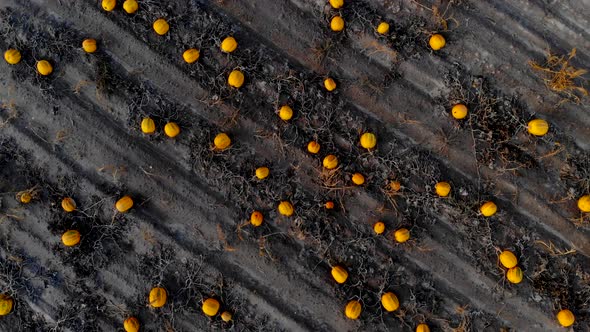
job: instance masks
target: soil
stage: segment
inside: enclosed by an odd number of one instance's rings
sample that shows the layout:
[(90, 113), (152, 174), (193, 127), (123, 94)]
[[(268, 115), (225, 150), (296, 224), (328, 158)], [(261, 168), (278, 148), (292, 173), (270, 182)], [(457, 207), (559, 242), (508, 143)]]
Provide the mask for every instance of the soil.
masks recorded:
[[(579, 213), (575, 201), (590, 192), (590, 115), (584, 90), (551, 91), (545, 83), (546, 73), (533, 68), (530, 61), (543, 66), (549, 53), (566, 56), (577, 49), (569, 65), (579, 69), (590, 62), (589, 6), (583, 1), (448, 1), (406, 0), (348, 1), (337, 11), (324, 0), (192, 1), (142, 0), (135, 15), (126, 15), (120, 0), (112, 13), (103, 11), (99, 1), (7, 0), (0, 3), (0, 49), (17, 48), (23, 56), (19, 65), (0, 64), (0, 292), (14, 298), (14, 311), (0, 318), (0, 331), (122, 331), (125, 317), (137, 316), (144, 331), (414, 331), (419, 323), (427, 323), (433, 331), (563, 331), (554, 317), (560, 309), (569, 308), (576, 316), (572, 331), (590, 331), (590, 215)], [(513, 250), (526, 277), (520, 284), (509, 284), (497, 259), (500, 250)], [(201, 314), (202, 300), (213, 296), (234, 316), (230, 322)], [(148, 291), (156, 285), (167, 289), (168, 303), (157, 310), (148, 306)], [(528, 135), (526, 125), (534, 117), (548, 120), (550, 132), (541, 138)], [(399, 296), (400, 308), (391, 314), (381, 307), (380, 296), (389, 290)], [(360, 300), (363, 310), (359, 320), (348, 320), (343, 313), (347, 301)], [(60, 235), (71, 228), (80, 231), (82, 241), (75, 247), (63, 247)], [(377, 148), (368, 152), (359, 145), (359, 137), (366, 130), (377, 134)], [(218, 132), (227, 132), (233, 141), (230, 149), (218, 151), (211, 145)], [(225, 81), (233, 69), (241, 70), (247, 79), (240, 89), (230, 88)], [(428, 47), (428, 37), (437, 31), (447, 39), (446, 48), (435, 52)], [(239, 48), (229, 55), (219, 51), (220, 41), (229, 34), (236, 38)], [(350, 275), (345, 284), (336, 284), (329, 272), (334, 265), (344, 266)], [(47, 78), (35, 74), (35, 62), (47, 58), (55, 70)], [(488, 199), (498, 204), (498, 213), (488, 219), (479, 214), (479, 206)], [(117, 213), (113, 204), (126, 194), (136, 202), (128, 213)], [(460, 122), (452, 118), (450, 108), (458, 102), (467, 105), (470, 115)], [(164, 36), (157, 36), (150, 26), (158, 18), (166, 18), (171, 30)], [(139, 124), (147, 115), (156, 121), (157, 134), (143, 135)], [(182, 51), (194, 47), (202, 52), (199, 61), (189, 65), (182, 60)], [(450, 182), (451, 196), (440, 199), (432, 189), (438, 181)], [(329, 31), (329, 20), (340, 13), (347, 27), (340, 33)], [(168, 121), (179, 123), (181, 134), (172, 140), (161, 130)], [(393, 232), (402, 226), (410, 230), (411, 239), (402, 245), (394, 241)], [(322, 167), (322, 158), (330, 153), (338, 157), (339, 167), (331, 172)], [(85, 37), (98, 40), (98, 52), (87, 55), (80, 47)], [(285, 199), (294, 205), (294, 216), (280, 216), (276, 206)], [(276, 110), (288, 103), (295, 112), (290, 122), (281, 121)], [(73, 197), (79, 209), (67, 214), (60, 206), (63, 197)], [(263, 212), (264, 224), (254, 228), (248, 221), (253, 210)], [(378, 35), (374, 28), (382, 19), (392, 24), (389, 35)], [(258, 166), (270, 167), (270, 177), (260, 181), (253, 175)], [(333, 93), (324, 90), (323, 79), (330, 76), (339, 84)], [(366, 177), (365, 185), (355, 187), (349, 178), (358, 171)], [(306, 146), (313, 139), (322, 145), (318, 155), (308, 154)], [(378, 220), (385, 222), (387, 232), (376, 236), (371, 226)], [(16, 199), (25, 190), (33, 195), (28, 205)], [(572, 80), (576, 86), (587, 86), (583, 75)], [(392, 191), (389, 182), (400, 181), (401, 189)], [(336, 207), (330, 211), (323, 206), (331, 199)]]

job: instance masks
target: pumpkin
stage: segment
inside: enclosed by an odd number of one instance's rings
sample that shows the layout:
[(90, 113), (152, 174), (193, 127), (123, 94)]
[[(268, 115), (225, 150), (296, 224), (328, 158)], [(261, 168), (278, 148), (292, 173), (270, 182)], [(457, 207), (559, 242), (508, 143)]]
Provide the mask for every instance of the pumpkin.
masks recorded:
[(327, 201), (325, 204), (325, 208), (328, 209), (334, 209), (334, 205), (335, 206), (333, 201)]
[(547, 133), (549, 129), (549, 125), (548, 122), (542, 119), (534, 119), (529, 122), (528, 121), (527, 129), (530, 134), (537, 136), (543, 136)]
[(329, 0), (330, 5), (335, 9), (339, 9), (339, 8), (343, 7), (344, 3), (344, 0)]
[(481, 212), (483, 216), (488, 217), (493, 216), (497, 211), (497, 207), (495, 203), (490, 201), (486, 202), (480, 207), (480, 212)]
[(11, 297), (5, 294), (0, 294), (0, 316), (5, 316), (11, 313), (12, 309), (13, 309), (14, 301)]
[(67, 230), (62, 236), (61, 238), (62, 242), (65, 246), (70, 247), (77, 245), (80, 241), (81, 235), (80, 237), (80, 233), (76, 230)]
[(286, 201), (281, 201), (278, 206), (278, 210), (281, 215), (286, 216), (288, 217), (293, 215), (294, 211), (293, 205), (290, 202)]
[(165, 134), (169, 137), (172, 138), (176, 137), (180, 132), (180, 127), (174, 122), (169, 122), (165, 125), (164, 130)]
[(499, 256), (500, 263), (504, 266), (504, 267), (509, 269), (514, 267), (518, 264), (518, 260), (516, 256), (510, 251), (506, 250), (503, 250)]
[(394, 236), (395, 240), (399, 243), (403, 243), (407, 241), (410, 237), (410, 233), (408, 229), (404, 228), (402, 228), (395, 231)]
[(423, 323), (420, 323), (416, 328), (416, 332), (430, 332), (430, 329), (428, 325)]
[(360, 143), (362, 147), (368, 150), (374, 148), (376, 145), (377, 141), (376, 136), (372, 133), (364, 133), (360, 138)]
[(228, 322), (232, 320), (232, 314), (230, 312), (226, 311), (225, 311), (221, 314), (221, 318), (224, 322)]
[(116, 5), (116, 0), (102, 0), (102, 7), (105, 11), (109, 11), (107, 12), (113, 11)]
[(125, 2), (124, 0), (123, 7), (124, 11), (128, 14), (132, 14), (136, 12), (138, 9), (138, 2), (135, 0), (126, 0)]
[(386, 311), (391, 312), (396, 311), (399, 307), (399, 301), (397, 297), (394, 293), (390, 292), (387, 292), (382, 295), (381, 300), (382, 305), (385, 309)]
[(355, 185), (359, 186), (363, 184), (364, 184), (365, 180), (364, 176), (362, 174), (358, 173), (354, 173), (352, 176), (352, 181)]
[(127, 211), (132, 208), (134, 203), (132, 198), (130, 196), (126, 195), (121, 198), (116, 202), (115, 207), (118, 212), (123, 213)]
[(355, 300), (351, 300), (346, 306), (345, 309), (345, 313), (346, 317), (352, 320), (357, 320), (360, 315), (362, 311), (362, 308), (361, 303)]
[(236, 50), (238, 45), (237, 42), (234, 37), (230, 36), (228, 36), (222, 41), (221, 46), (221, 50), (226, 53), (230, 53)]
[(52, 65), (46, 60), (40, 60), (39, 62), (38, 60), (36, 67), (37, 67), (37, 71), (40, 75), (45, 76), (46, 76), (52, 73), (53, 69)]
[(214, 145), (217, 150), (224, 150), (230, 146), (231, 144), (231, 140), (227, 134), (223, 133), (218, 133), (214, 139)]
[(149, 294), (149, 303), (152, 307), (157, 308), (164, 306), (167, 300), (167, 293), (165, 289), (161, 287), (155, 287), (153, 288), (152, 288)]
[(25, 192), (20, 195), (20, 199), (19, 197), (21, 203), (26, 204), (30, 203), (32, 199), (32, 195), (28, 192)]
[(331, 170), (337, 167), (338, 165), (338, 160), (336, 156), (332, 155), (327, 155), (323, 160), (323, 165), (326, 169)]
[(344, 21), (342, 17), (340, 16), (335, 16), (331, 19), (330, 26), (330, 27), (332, 31), (339, 32), (343, 30), (344, 28)]
[(567, 309), (562, 309), (564, 310), (559, 311), (556, 317), (560, 325), (564, 327), (568, 327), (574, 324), (575, 320), (575, 316), (574, 315), (571, 311)]
[(308, 151), (309, 152), (313, 154), (317, 154), (320, 150), (320, 144), (315, 141), (310, 141), (312, 142), (309, 142), (307, 147)]
[(453, 117), (458, 120), (463, 119), (467, 116), (468, 112), (468, 111), (467, 107), (463, 104), (457, 104), (453, 106), (451, 112)]
[(163, 35), (167, 33), (169, 30), (169, 25), (165, 19), (161, 18), (158, 18), (153, 24), (153, 28), (155, 32), (159, 35)]
[(264, 179), (269, 176), (269, 168), (267, 167), (260, 167), (256, 169), (255, 173), (257, 178), (260, 180)]
[(429, 44), (432, 49), (436, 51), (441, 49), (445, 46), (446, 42), (444, 37), (440, 34), (435, 34), (430, 37)]
[(580, 211), (585, 212), (590, 212), (590, 195), (585, 195), (581, 197), (580, 197), (577, 203), (577, 205)]
[(388, 33), (390, 28), (390, 25), (386, 22), (380, 22), (377, 28), (377, 32), (382, 35), (384, 35)]
[(220, 304), (218, 300), (212, 298), (208, 298), (203, 302), (202, 306), (202, 310), (204, 314), (211, 317), (215, 316), (218, 312), (220, 307)]
[(21, 60), (21, 54), (18, 50), (14, 49), (8, 49), (4, 54), (4, 58), (7, 63), (13, 65), (18, 64)]
[(376, 234), (382, 234), (385, 230), (385, 224), (383, 222), (379, 221), (373, 225), (373, 229)]
[(450, 184), (447, 182), (438, 182), (435, 186), (435, 191), (439, 197), (445, 197), (449, 195), (451, 188)]
[(97, 43), (95, 39), (85, 39), (82, 44), (82, 47), (85, 52), (90, 53), (94, 53), (97, 49)]
[(228, 84), (232, 87), (239, 88), (243, 85), (244, 81), (244, 75), (241, 71), (237, 70), (233, 70), (230, 74), (228, 78)]
[(334, 266), (331, 271), (331, 273), (334, 279), (337, 283), (341, 284), (345, 283), (348, 277), (348, 272), (343, 267), (339, 266)]
[(153, 134), (156, 130), (155, 121), (152, 119), (148, 117), (144, 118), (143, 117), (141, 124), (141, 129), (144, 134)]
[(76, 205), (75, 201), (71, 198), (69, 197), (67, 197), (62, 199), (61, 205), (64, 211), (68, 212), (72, 212), (76, 210)]
[(523, 273), (520, 267), (516, 266), (516, 267), (511, 268), (507, 271), (506, 276), (509, 282), (516, 284), (520, 283), (523, 279)]
[(254, 211), (251, 215), (250, 221), (253, 226), (257, 227), (261, 225), (264, 219), (262, 213), (258, 211)]
[(337, 85), (335, 81), (331, 78), (326, 78), (324, 81), (324, 86), (326, 89), (327, 90), (331, 92), (332, 91), (336, 89)]
[(401, 183), (398, 181), (391, 181), (389, 184), (389, 189), (394, 192), (396, 192), (400, 190), (401, 188)]
[(124, 326), (124, 330), (127, 332), (138, 332), (140, 327), (140, 324), (138, 319), (134, 317), (129, 317), (125, 319), (123, 324)]
[(185, 62), (191, 64), (195, 62), (199, 59), (200, 55), (200, 51), (194, 48), (190, 48), (192, 49), (187, 49), (187, 50), (183, 52), (183, 58)]
[(290, 120), (293, 116), (293, 111), (291, 107), (287, 105), (283, 105), (279, 110), (279, 116), (282, 120), (286, 121)]

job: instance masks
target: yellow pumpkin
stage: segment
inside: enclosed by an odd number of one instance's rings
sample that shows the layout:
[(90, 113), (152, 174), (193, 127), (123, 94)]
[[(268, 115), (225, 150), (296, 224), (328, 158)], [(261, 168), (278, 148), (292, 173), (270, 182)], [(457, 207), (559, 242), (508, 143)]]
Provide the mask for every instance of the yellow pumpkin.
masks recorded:
[(514, 267), (518, 264), (518, 260), (516, 256), (511, 252), (507, 250), (503, 250), (505, 251), (502, 251), (499, 257), (500, 262), (504, 267), (509, 269)]
[(262, 213), (258, 211), (254, 211), (251, 215), (250, 221), (252, 225), (256, 227), (260, 226), (263, 222), (263, 218), (264, 220)]
[(165, 19), (161, 18), (158, 18), (153, 24), (153, 28), (155, 32), (159, 35), (163, 35), (167, 33), (169, 30), (169, 25)]
[(128, 14), (132, 14), (136, 12), (138, 9), (138, 2), (135, 0), (126, 0), (125, 2), (124, 0), (123, 7), (124, 11)]
[(13, 65), (18, 64), (21, 60), (21, 54), (18, 50), (14, 49), (8, 49), (4, 54), (4, 58), (7, 63)]
[(358, 173), (354, 173), (352, 177), (352, 181), (355, 185), (359, 186), (363, 184), (364, 184), (365, 180), (364, 176), (362, 174)]
[(105, 11), (109, 11), (107, 12), (113, 11), (116, 5), (116, 0), (102, 0), (102, 7)]
[(284, 216), (286, 216), (288, 217), (293, 215), (294, 211), (293, 205), (290, 202), (286, 201), (281, 201), (279, 204), (278, 209), (279, 213)]
[(332, 155), (327, 155), (323, 160), (323, 165), (326, 169), (331, 170), (337, 167), (338, 165), (338, 160), (336, 156)]
[(386, 22), (382, 22), (378, 25), (377, 30), (377, 32), (382, 35), (384, 35), (388, 33), (390, 28), (390, 25)]
[(228, 84), (233, 87), (238, 88), (240, 88), (243, 84), (245, 79), (244, 75), (241, 71), (237, 70), (233, 70), (230, 74), (228, 78)]
[(483, 216), (488, 217), (493, 216), (497, 211), (497, 207), (495, 203), (490, 201), (486, 202), (480, 207), (480, 212), (481, 212)]
[(533, 135), (538, 136), (543, 136), (547, 133), (549, 129), (549, 125), (548, 122), (542, 119), (533, 119), (528, 123), (527, 128), (528, 132)]
[(385, 224), (383, 222), (379, 221), (373, 225), (373, 229), (376, 234), (382, 234), (385, 230)]
[(580, 197), (577, 203), (577, 205), (580, 211), (585, 212), (590, 212), (590, 195), (585, 195), (581, 197)]
[(343, 7), (344, 3), (344, 0), (329, 0), (330, 5), (335, 9), (339, 9), (339, 8)]
[(420, 323), (416, 328), (416, 332), (430, 332), (430, 329), (428, 325), (423, 323)]
[(451, 112), (453, 117), (458, 120), (463, 119), (467, 116), (468, 112), (468, 111), (467, 107), (463, 104), (457, 104), (453, 106)]
[(333, 201), (329, 201), (325, 203), (325, 208), (328, 209), (334, 209), (334, 203)]
[(507, 271), (506, 276), (509, 282), (516, 284), (520, 283), (522, 281), (524, 276), (522, 271), (520, 267), (516, 266), (516, 267), (511, 268)]
[(220, 304), (218, 300), (212, 298), (208, 298), (203, 302), (202, 306), (202, 310), (204, 314), (211, 317), (215, 316), (218, 312), (220, 307)]
[(192, 49), (187, 49), (183, 54), (183, 58), (185, 62), (191, 64), (195, 62), (199, 59), (200, 55), (200, 51), (194, 48), (190, 48)]
[(68, 247), (71, 247), (77, 245), (80, 241), (81, 237), (79, 232), (76, 230), (68, 230), (63, 234), (61, 239), (63, 244)]
[(224, 150), (228, 148), (231, 144), (231, 140), (227, 134), (223, 133), (219, 133), (214, 139), (214, 145), (217, 150)]
[(389, 189), (394, 192), (396, 192), (400, 190), (401, 188), (401, 183), (398, 181), (391, 181), (389, 184)]
[(5, 294), (0, 294), (0, 316), (5, 316), (11, 313), (12, 309), (13, 309), (14, 301), (11, 297)]
[(334, 279), (337, 283), (341, 284), (345, 283), (348, 277), (348, 272), (343, 267), (339, 266), (334, 266), (331, 271), (331, 273)]
[(125, 319), (123, 324), (124, 326), (124, 330), (127, 332), (138, 332), (140, 327), (140, 324), (138, 319), (134, 317), (127, 317), (129, 318)]
[(376, 136), (372, 133), (364, 133), (360, 138), (360, 143), (362, 147), (369, 150), (369, 149), (373, 149), (376, 145), (377, 141)]
[(255, 173), (257, 178), (260, 180), (264, 179), (269, 176), (269, 172), (270, 172), (268, 167), (260, 167), (256, 169)]
[(324, 85), (326, 89), (326, 90), (331, 91), (335, 90), (337, 87), (337, 85), (335, 81), (331, 78), (326, 78), (324, 81)]
[(291, 107), (287, 105), (285, 105), (281, 107), (279, 111), (279, 116), (282, 120), (286, 121), (290, 120), (293, 116), (293, 111)]
[(156, 130), (155, 121), (152, 119), (148, 117), (144, 118), (143, 117), (141, 124), (141, 129), (144, 134), (153, 134)]
[(334, 17), (333, 17), (330, 23), (330, 27), (332, 31), (339, 32), (343, 30), (344, 28), (344, 21), (342, 17), (340, 16), (336, 16)]
[(395, 240), (399, 243), (403, 243), (410, 239), (410, 234), (409, 230), (405, 228), (402, 228), (395, 231), (394, 236)]
[(94, 53), (97, 49), (97, 43), (95, 39), (85, 39), (82, 44), (82, 47), (85, 52), (90, 53)]
[(173, 138), (180, 134), (180, 127), (174, 122), (169, 122), (165, 125), (164, 129), (165, 133), (168, 137)]
[(121, 198), (116, 202), (115, 207), (118, 212), (123, 213), (127, 211), (132, 208), (134, 203), (132, 198), (130, 196), (126, 195)]
[(439, 34), (435, 34), (430, 37), (429, 44), (432, 49), (436, 51), (441, 49), (445, 46), (446, 42), (445, 38), (441, 35)]
[(149, 303), (152, 307), (157, 308), (164, 306), (167, 300), (167, 293), (165, 289), (161, 287), (154, 287), (156, 288), (152, 288), (149, 294)]
[(443, 197), (444, 197), (448, 196), (451, 190), (451, 187), (449, 183), (447, 182), (438, 182), (435, 186), (435, 190), (438, 196)]
[(385, 309), (386, 311), (391, 312), (396, 311), (399, 307), (399, 301), (397, 297), (394, 293), (390, 292), (387, 292), (382, 295), (381, 300), (382, 305)]
[(28, 192), (24, 192), (20, 195), (19, 199), (21, 203), (26, 204), (30, 203), (32, 199), (32, 195)]
[(309, 152), (313, 154), (317, 154), (320, 150), (320, 144), (315, 141), (310, 141), (312, 142), (309, 142), (307, 147), (308, 151)]
[(575, 320), (575, 316), (574, 315), (571, 311), (567, 309), (562, 309), (564, 310), (559, 311), (556, 317), (560, 325), (564, 327), (568, 327), (574, 324)]
[(224, 322), (228, 322), (232, 320), (232, 314), (230, 312), (226, 311), (225, 311), (221, 314), (221, 318)]
[(53, 69), (52, 65), (46, 60), (41, 60), (37, 62), (37, 71), (40, 75), (45, 76), (49, 75), (52, 73)]
[(71, 198), (69, 197), (67, 197), (62, 199), (61, 205), (64, 211), (68, 212), (72, 212), (76, 210), (76, 205), (75, 201)]
[(346, 317), (352, 320), (357, 320), (360, 315), (362, 311), (362, 308), (361, 303), (355, 300), (352, 300), (346, 305), (345, 312)]
[(236, 50), (238, 45), (236, 40), (234, 37), (230, 36), (228, 36), (222, 41), (221, 46), (221, 50), (226, 53), (230, 53)]

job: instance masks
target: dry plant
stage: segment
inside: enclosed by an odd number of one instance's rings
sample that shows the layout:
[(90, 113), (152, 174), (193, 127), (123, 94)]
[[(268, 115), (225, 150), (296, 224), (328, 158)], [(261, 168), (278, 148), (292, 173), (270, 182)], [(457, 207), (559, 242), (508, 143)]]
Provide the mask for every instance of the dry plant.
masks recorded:
[(547, 251), (553, 256), (563, 256), (572, 254), (576, 254), (578, 252), (574, 249), (562, 250), (556, 247), (550, 240), (548, 244), (546, 242), (539, 240), (538, 240), (534, 242), (543, 246), (544, 246)]

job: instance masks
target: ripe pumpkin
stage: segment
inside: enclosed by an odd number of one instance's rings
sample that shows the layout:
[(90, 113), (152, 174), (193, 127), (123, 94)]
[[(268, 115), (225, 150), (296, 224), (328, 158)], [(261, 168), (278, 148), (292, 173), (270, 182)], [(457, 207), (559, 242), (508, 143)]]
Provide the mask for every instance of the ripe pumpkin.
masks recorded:
[(281, 215), (286, 216), (288, 217), (293, 215), (294, 211), (293, 205), (290, 202), (286, 201), (281, 201), (278, 206), (278, 210)]
[(562, 309), (564, 310), (559, 311), (556, 317), (560, 325), (564, 327), (568, 327), (574, 324), (575, 320), (575, 316), (574, 315), (571, 311), (567, 309)]
[(143, 117), (141, 124), (141, 129), (144, 134), (151, 134), (155, 133), (156, 129), (155, 122), (152, 118), (148, 117), (144, 118)]
[(231, 140), (227, 134), (223, 133), (218, 133), (214, 139), (214, 145), (217, 150), (224, 150), (230, 146), (231, 144)]
[(293, 116), (293, 111), (291, 107), (287, 105), (285, 105), (281, 107), (279, 111), (279, 116), (282, 120), (286, 121), (290, 120)]
[(343, 7), (344, 3), (344, 0), (329, 0), (330, 5), (335, 9), (339, 9), (339, 8)]
[(404, 228), (399, 228), (401, 229), (396, 230), (394, 234), (394, 236), (395, 240), (399, 243), (403, 243), (410, 239), (410, 233), (408, 229)]
[(0, 294), (0, 316), (5, 316), (11, 313), (12, 309), (13, 309), (14, 301), (11, 297), (5, 294)]
[(340, 16), (334, 16), (331, 21), (330, 23), (330, 27), (332, 31), (339, 32), (343, 30), (344, 28), (344, 21), (342, 17)]
[(400, 190), (401, 188), (401, 183), (398, 181), (391, 181), (389, 184), (389, 189), (394, 192), (396, 192)]
[(396, 311), (399, 307), (399, 301), (397, 297), (394, 293), (390, 292), (387, 292), (382, 295), (381, 300), (382, 305), (385, 309), (386, 311), (391, 312)]
[(253, 211), (255, 212), (252, 212), (250, 220), (251, 224), (256, 227), (260, 226), (262, 223), (264, 218), (261, 212), (257, 211)]
[(360, 138), (360, 143), (362, 147), (369, 150), (369, 149), (373, 149), (376, 145), (377, 141), (376, 136), (372, 133), (364, 133)]
[(40, 75), (45, 76), (49, 75), (52, 73), (53, 69), (52, 65), (46, 60), (40, 60), (39, 62), (38, 60), (36, 67), (37, 67), (37, 71)]
[(202, 306), (202, 310), (204, 314), (211, 317), (215, 316), (218, 312), (220, 307), (220, 304), (218, 300), (212, 298), (208, 298), (203, 302)]
[(334, 279), (337, 283), (341, 284), (345, 283), (348, 277), (348, 272), (343, 267), (339, 266), (334, 266), (331, 271), (331, 273)]
[(450, 184), (447, 182), (438, 182), (435, 186), (435, 190), (438, 196), (439, 195), (441, 197), (445, 197), (449, 195), (451, 188)]
[(165, 133), (168, 137), (173, 138), (177, 136), (180, 132), (180, 127), (174, 122), (169, 122), (165, 125), (164, 129)]
[(327, 155), (323, 160), (323, 165), (326, 169), (331, 170), (337, 167), (338, 165), (338, 160), (336, 156), (332, 155)]
[(468, 111), (467, 107), (463, 104), (457, 104), (453, 106), (451, 112), (453, 117), (458, 120), (463, 119), (467, 116), (468, 112)]
[(85, 52), (90, 53), (94, 53), (97, 49), (97, 43), (95, 39), (85, 39), (82, 44), (82, 47)]
[(488, 217), (493, 216), (497, 211), (497, 207), (495, 203), (490, 201), (486, 202), (480, 207), (480, 212), (481, 212), (483, 216)]
[(577, 203), (577, 205), (580, 211), (585, 212), (590, 212), (590, 195), (585, 195), (581, 197), (580, 197)]
[(32, 199), (32, 195), (28, 192), (25, 192), (20, 195), (20, 199), (19, 197), (21, 203), (26, 204), (30, 203)]
[(68, 247), (71, 247), (77, 245), (80, 241), (80, 237), (81, 239), (80, 233), (76, 230), (68, 230), (63, 234), (61, 239), (63, 244)]
[(149, 303), (152, 307), (157, 308), (164, 306), (167, 300), (167, 293), (165, 289), (161, 287), (155, 287), (153, 288), (152, 288), (149, 294)]
[(67, 197), (62, 199), (61, 205), (64, 211), (68, 212), (72, 212), (76, 210), (76, 205), (75, 201), (71, 198), (69, 197)]
[(511, 251), (505, 250), (503, 251), (502, 251), (499, 257), (500, 262), (504, 267), (509, 269), (515, 267), (518, 263), (518, 259)]
[(364, 176), (362, 174), (358, 173), (354, 173), (352, 176), (352, 181), (355, 185), (359, 186), (364, 184), (365, 180)]
[(379, 221), (373, 225), (373, 229), (376, 234), (382, 234), (385, 230), (385, 224), (383, 222)]
[(163, 35), (167, 33), (169, 30), (169, 25), (165, 19), (161, 18), (158, 18), (153, 24), (153, 28), (155, 32), (159, 35)]
[(21, 60), (21, 54), (18, 50), (14, 49), (8, 49), (4, 54), (4, 58), (7, 63), (13, 65), (18, 64)]
[(542, 119), (533, 119), (528, 123), (527, 128), (528, 132), (533, 135), (538, 136), (543, 136), (547, 133), (549, 129), (549, 125), (548, 122)]
[(195, 62), (199, 59), (200, 55), (200, 51), (194, 48), (190, 48), (192, 49), (187, 49), (187, 50), (183, 52), (183, 58), (185, 62), (191, 64)]
[(228, 78), (228, 84), (233, 87), (238, 88), (240, 88), (243, 84), (245, 79), (244, 75), (241, 71), (237, 70), (233, 70), (230, 74)]
[(140, 325), (139, 320), (135, 317), (129, 317), (124, 320), (124, 330), (127, 332), (138, 332), (140, 327)]
[(441, 35), (439, 34), (435, 34), (430, 37), (429, 44), (432, 49), (436, 51), (441, 49), (445, 46), (446, 42), (445, 38)]
[(270, 172), (268, 167), (260, 167), (256, 169), (255, 174), (256, 172), (256, 177), (260, 180), (264, 179), (269, 176), (269, 172)]
[(224, 322), (228, 322), (232, 320), (232, 314), (230, 312), (226, 311), (225, 311), (221, 314), (221, 318)]
[(328, 209), (334, 209), (334, 202), (332, 201), (327, 201), (325, 204), (325, 208)]
[(320, 144), (315, 141), (310, 141), (312, 142), (309, 142), (307, 147), (308, 151), (309, 152), (313, 154), (317, 154), (320, 150)]
[(118, 212), (123, 213), (127, 211), (132, 208), (134, 203), (132, 198), (130, 196), (126, 195), (121, 198), (116, 202), (115, 207)]
[(127, 14), (131, 14), (135, 13), (138, 9), (138, 2), (135, 0), (126, 0), (123, 4), (123, 8)]
[(384, 35), (388, 33), (390, 28), (390, 25), (386, 22), (382, 22), (378, 25), (377, 30), (377, 32), (382, 35)]
[(116, 5), (116, 0), (102, 0), (102, 8), (106, 11), (110, 12), (110, 11), (114, 10), (114, 9)]
[(238, 45), (237, 42), (234, 37), (230, 36), (228, 36), (222, 41), (221, 46), (221, 50), (226, 53), (230, 53), (236, 50)]
[(520, 267), (516, 266), (516, 267), (511, 268), (507, 271), (506, 276), (509, 282), (516, 284), (520, 283), (522, 281), (524, 276), (522, 271)]
[(362, 308), (361, 303), (355, 300), (352, 300), (346, 305), (345, 312), (346, 317), (352, 320), (357, 320), (360, 315), (362, 311)]
[(430, 329), (428, 325), (423, 323), (420, 323), (416, 328), (416, 332), (430, 332)]
[(327, 90), (331, 92), (337, 88), (337, 84), (336, 83), (332, 78), (326, 78), (324, 81), (324, 85), (326, 89)]

